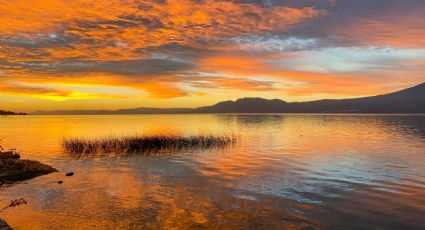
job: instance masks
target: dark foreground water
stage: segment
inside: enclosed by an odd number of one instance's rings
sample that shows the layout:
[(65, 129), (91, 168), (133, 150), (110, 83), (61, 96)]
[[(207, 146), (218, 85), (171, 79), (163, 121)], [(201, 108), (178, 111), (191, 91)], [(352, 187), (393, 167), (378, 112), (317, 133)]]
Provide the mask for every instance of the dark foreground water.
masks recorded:
[[(62, 172), (41, 177), (6, 188), (0, 188), (0, 204), (6, 206), (11, 199), (24, 197), (29, 204), (0, 212), (0, 216), (16, 229), (240, 229), (425, 229), (425, 116), (278, 115), (135, 115), (131, 116), (44, 116), (0, 117), (0, 144), (7, 148), (16, 148), (22, 152), (23, 157), (41, 161), (57, 168)], [(176, 153), (157, 156), (138, 156), (133, 155), (74, 158), (62, 152), (61, 141), (67, 137), (98, 137), (115, 135), (159, 133), (177, 132), (185, 134), (212, 133), (232, 133), (238, 135), (239, 143), (228, 148)], [(66, 171), (76, 172), (74, 177), (64, 177)], [(60, 180), (64, 180), (64, 184), (56, 184)]]

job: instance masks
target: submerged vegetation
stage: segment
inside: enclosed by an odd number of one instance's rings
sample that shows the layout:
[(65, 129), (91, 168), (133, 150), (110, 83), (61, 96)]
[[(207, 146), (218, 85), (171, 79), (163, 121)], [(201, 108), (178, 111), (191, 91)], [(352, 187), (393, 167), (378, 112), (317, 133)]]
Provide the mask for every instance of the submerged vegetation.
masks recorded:
[(158, 134), (156, 135), (148, 136), (140, 135), (124, 137), (110, 137), (95, 139), (75, 138), (65, 139), (63, 142), (63, 149), (68, 153), (75, 155), (83, 155), (100, 153), (103, 154), (113, 153), (118, 154), (124, 154), (128, 153), (133, 154), (146, 154), (167, 153), (186, 150), (207, 149), (217, 147), (223, 147), (227, 145), (235, 143), (237, 139), (235, 135), (201, 135), (187, 136), (171, 134)]

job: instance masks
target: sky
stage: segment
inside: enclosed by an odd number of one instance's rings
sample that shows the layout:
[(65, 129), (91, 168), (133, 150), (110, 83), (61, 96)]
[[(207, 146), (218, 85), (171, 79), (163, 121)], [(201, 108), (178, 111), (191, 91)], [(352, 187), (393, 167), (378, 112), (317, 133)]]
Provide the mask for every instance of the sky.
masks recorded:
[(421, 0), (95, 0), (0, 0), (0, 109), (27, 112), (42, 110), (93, 109), (112, 109), (142, 107), (194, 107), (208, 105), (225, 100), (233, 100), (244, 97), (278, 98), (287, 101), (307, 101), (328, 98), (349, 98), (381, 94), (395, 91), (425, 82), (425, 1)]

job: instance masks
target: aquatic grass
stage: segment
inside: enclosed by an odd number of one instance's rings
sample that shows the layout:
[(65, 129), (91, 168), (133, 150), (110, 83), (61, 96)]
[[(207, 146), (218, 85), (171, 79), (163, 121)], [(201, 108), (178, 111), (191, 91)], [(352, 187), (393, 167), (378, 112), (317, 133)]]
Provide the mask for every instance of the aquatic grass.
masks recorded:
[(109, 154), (107, 153), (124, 154), (149, 154), (168, 153), (187, 150), (208, 149), (208, 148), (223, 147), (230, 144), (236, 143), (237, 139), (235, 135), (197, 135), (187, 136), (176, 134), (158, 134), (154, 135), (141, 135), (118, 137), (111, 136), (102, 138), (89, 139), (87, 138), (70, 138), (63, 140), (63, 147), (64, 151), (72, 155)]

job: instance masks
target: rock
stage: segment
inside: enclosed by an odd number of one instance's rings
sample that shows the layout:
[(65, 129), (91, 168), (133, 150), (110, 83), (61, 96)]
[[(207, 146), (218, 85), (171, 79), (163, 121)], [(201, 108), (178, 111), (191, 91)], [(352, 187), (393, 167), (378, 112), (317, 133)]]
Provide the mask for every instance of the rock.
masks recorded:
[[(36, 161), (28, 160), (21, 160), (20, 155), (12, 151), (6, 152), (2, 152), (0, 149), (0, 187), (4, 184), (31, 179), (35, 177), (47, 174), (54, 172), (58, 171), (54, 168)], [(0, 219), (0, 230), (13, 230), (4, 220)], [(27, 202), (22, 198), (13, 202), (8, 206), (13, 206), (22, 204)]]
[(19, 154), (12, 151), (2, 152), (0, 150), (0, 159), (20, 159), (20, 155)]
[[(10, 152), (0, 152), (0, 181), (3, 183), (10, 183), (27, 180), (39, 176), (47, 174), (54, 172), (58, 171), (54, 168), (36, 161), (28, 160), (22, 160), (17, 157), (14, 153), (10, 154)], [(6, 157), (9, 156), (9, 158)]]
[(73, 172), (69, 172), (65, 174), (67, 175), (65, 176), (69, 177), (74, 175), (74, 173)]
[(12, 230), (12, 229), (4, 220), (0, 219), (0, 230)]
[(59, 181), (56, 183), (61, 184), (63, 183), (63, 181)]

